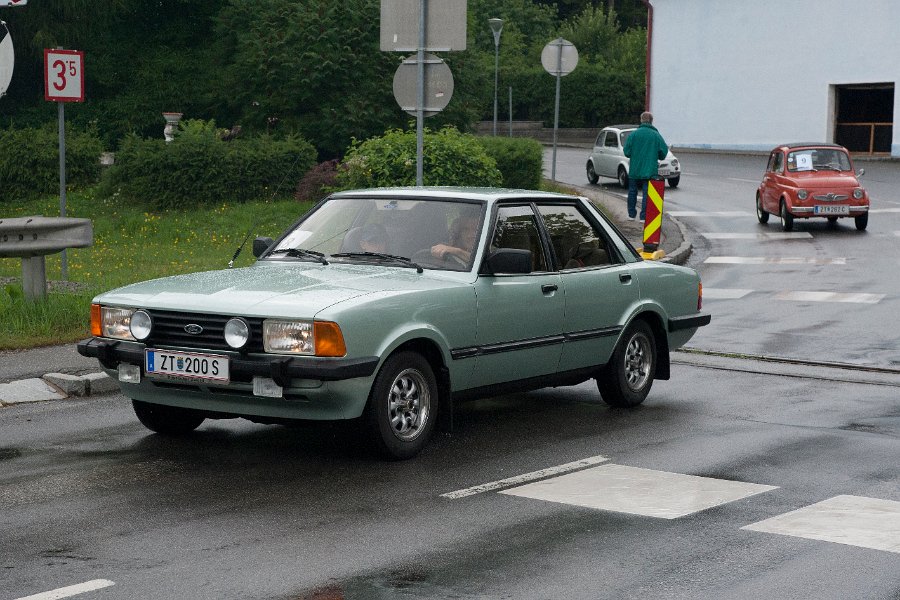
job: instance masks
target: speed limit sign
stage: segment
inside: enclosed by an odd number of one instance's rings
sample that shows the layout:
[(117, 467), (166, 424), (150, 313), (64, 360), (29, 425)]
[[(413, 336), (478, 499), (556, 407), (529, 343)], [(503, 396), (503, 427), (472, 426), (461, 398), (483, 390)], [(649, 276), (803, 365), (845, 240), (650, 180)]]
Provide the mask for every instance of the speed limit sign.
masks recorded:
[(54, 49), (44, 49), (45, 100), (60, 102), (82, 102), (84, 98), (84, 51)]

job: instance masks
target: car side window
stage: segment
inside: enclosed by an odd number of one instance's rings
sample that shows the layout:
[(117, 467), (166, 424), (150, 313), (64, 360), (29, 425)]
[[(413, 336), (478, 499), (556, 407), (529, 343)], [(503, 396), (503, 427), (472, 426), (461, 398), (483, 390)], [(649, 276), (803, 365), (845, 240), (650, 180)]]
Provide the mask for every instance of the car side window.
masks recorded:
[(532, 254), (532, 271), (547, 271), (548, 262), (541, 241), (536, 217), (530, 205), (521, 206), (503, 206), (498, 209), (498, 214), (491, 245), (493, 249), (507, 248), (529, 250)]
[(617, 139), (615, 132), (607, 132), (606, 137), (605, 146), (614, 148), (618, 146)]
[(608, 265), (614, 263), (605, 237), (599, 234), (587, 218), (573, 205), (539, 205), (538, 208), (551, 241), (557, 263), (562, 270), (569, 270)]
[(777, 173), (782, 171), (783, 167), (783, 155), (780, 151), (774, 153), (771, 163), (771, 171)]

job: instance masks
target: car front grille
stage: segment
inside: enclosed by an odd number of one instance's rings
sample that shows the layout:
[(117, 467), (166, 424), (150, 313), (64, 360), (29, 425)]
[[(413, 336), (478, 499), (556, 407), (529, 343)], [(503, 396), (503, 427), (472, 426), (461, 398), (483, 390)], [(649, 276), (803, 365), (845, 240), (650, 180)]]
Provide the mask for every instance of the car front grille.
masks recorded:
[(849, 196), (845, 194), (839, 194), (830, 193), (826, 194), (818, 194), (813, 196), (814, 199), (820, 201), (842, 201), (847, 200)]
[[(179, 347), (213, 350), (233, 350), (224, 339), (224, 328), (231, 315), (224, 315), (185, 313), (170, 311), (148, 310), (153, 322), (151, 336), (144, 342), (150, 345), (167, 345)], [(248, 323), (250, 330), (250, 338), (242, 350), (248, 352), (263, 352), (262, 331), (262, 318), (241, 317)], [(188, 333), (187, 329), (194, 329), (190, 325), (199, 326), (203, 330), (196, 334)]]

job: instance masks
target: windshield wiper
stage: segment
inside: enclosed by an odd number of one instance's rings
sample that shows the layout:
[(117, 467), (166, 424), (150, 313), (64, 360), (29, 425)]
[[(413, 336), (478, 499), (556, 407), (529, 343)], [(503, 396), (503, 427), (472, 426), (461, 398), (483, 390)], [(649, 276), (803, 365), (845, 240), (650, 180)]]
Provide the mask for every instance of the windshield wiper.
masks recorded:
[(271, 252), (270, 255), (279, 254), (285, 254), (286, 256), (298, 258), (311, 258), (324, 265), (328, 265), (329, 264), (323, 253), (315, 251), (296, 248), (280, 248), (282, 249), (277, 249)]
[(394, 255), (375, 252), (344, 252), (330, 255), (334, 258), (341, 258), (345, 257), (350, 258), (361, 258), (372, 257), (397, 263), (416, 268), (418, 273), (422, 273), (423, 269), (420, 265), (414, 262), (410, 258)]

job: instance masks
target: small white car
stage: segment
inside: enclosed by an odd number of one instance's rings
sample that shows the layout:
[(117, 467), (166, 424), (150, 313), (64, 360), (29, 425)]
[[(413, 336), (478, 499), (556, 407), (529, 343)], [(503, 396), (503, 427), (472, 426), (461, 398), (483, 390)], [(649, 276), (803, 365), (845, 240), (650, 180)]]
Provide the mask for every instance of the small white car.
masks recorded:
[[(623, 151), (627, 137), (639, 127), (635, 125), (614, 125), (602, 129), (595, 141), (593, 149), (586, 163), (586, 172), (588, 181), (592, 184), (596, 184), (601, 176), (616, 179), (623, 188), (628, 188), (628, 174), (630, 159), (624, 155)], [(678, 159), (669, 151), (665, 159), (659, 162), (659, 176), (667, 180), (670, 187), (676, 188), (680, 181), (681, 167)]]

